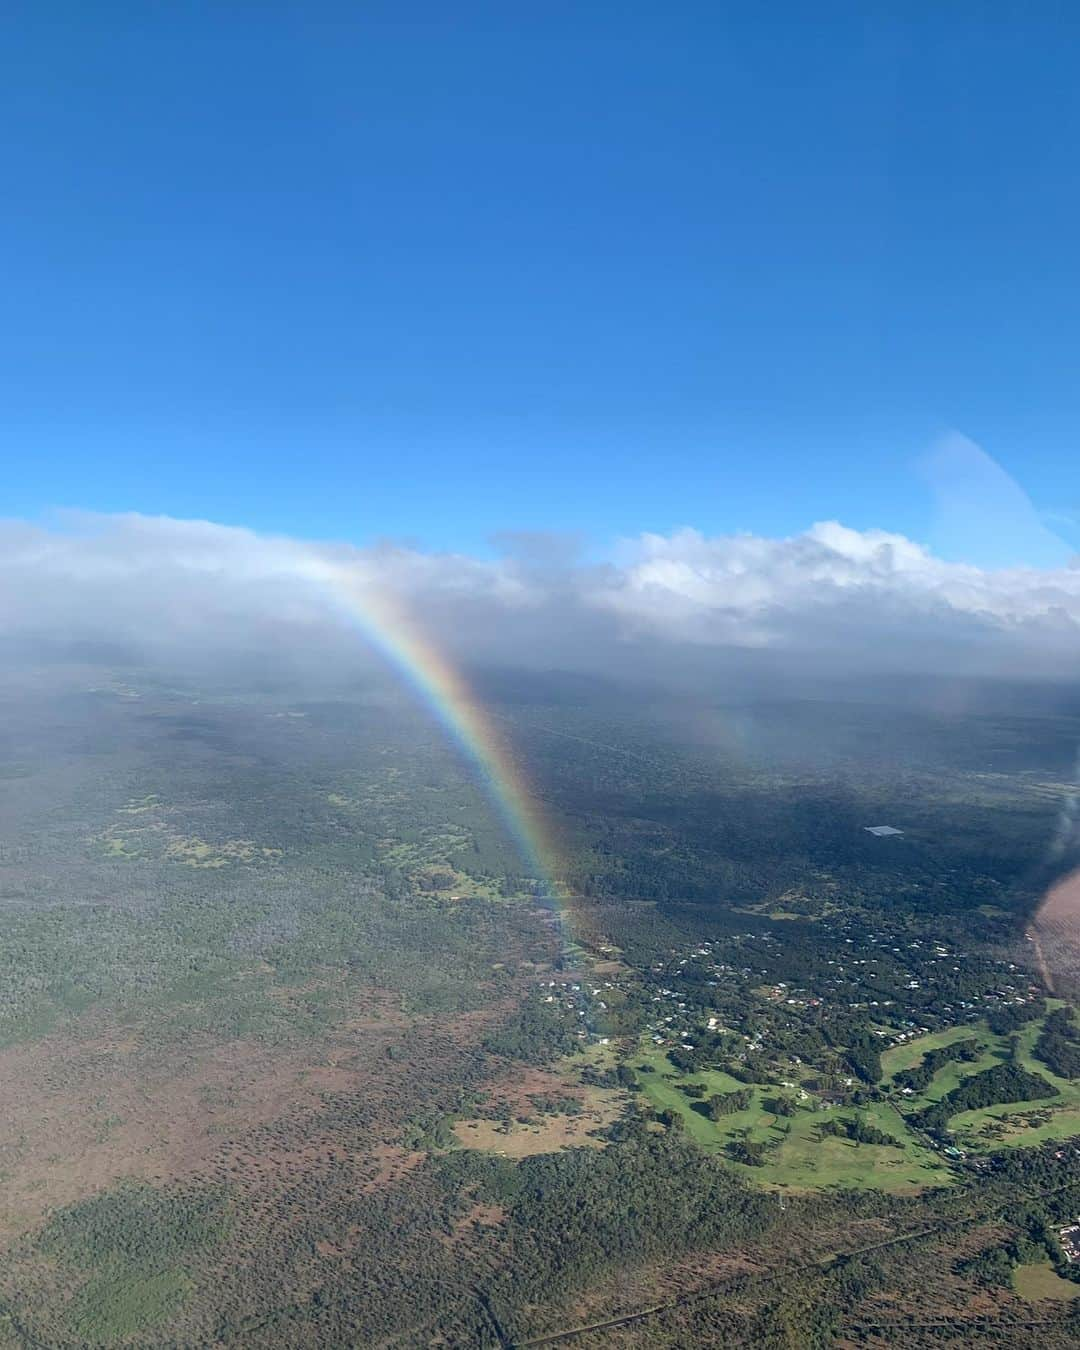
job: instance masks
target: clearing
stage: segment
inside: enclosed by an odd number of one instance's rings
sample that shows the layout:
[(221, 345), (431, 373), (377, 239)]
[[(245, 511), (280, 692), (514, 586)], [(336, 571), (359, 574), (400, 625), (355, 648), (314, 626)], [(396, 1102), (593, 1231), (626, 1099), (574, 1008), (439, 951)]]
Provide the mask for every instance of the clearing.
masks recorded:
[[(487, 1083), (488, 1111), (485, 1116), (458, 1120), (452, 1130), (461, 1146), (486, 1150), (517, 1158), (574, 1147), (600, 1147), (604, 1141), (593, 1133), (611, 1124), (618, 1116), (626, 1100), (625, 1092), (580, 1083), (580, 1072), (586, 1062), (598, 1063), (596, 1054), (573, 1057), (554, 1069), (528, 1068)], [(577, 1104), (577, 1110), (545, 1108), (544, 1103)]]
[(1080, 1285), (1059, 1276), (1048, 1261), (1035, 1264), (1018, 1266), (1014, 1271), (1013, 1282), (1016, 1292), (1029, 1301), (1050, 1299), (1055, 1300), (1070, 1300), (1080, 1294)]

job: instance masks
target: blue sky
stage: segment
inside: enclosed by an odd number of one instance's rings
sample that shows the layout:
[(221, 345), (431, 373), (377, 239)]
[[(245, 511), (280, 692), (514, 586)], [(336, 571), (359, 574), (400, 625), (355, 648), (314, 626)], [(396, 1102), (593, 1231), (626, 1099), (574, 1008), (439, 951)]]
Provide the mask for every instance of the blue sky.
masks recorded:
[(0, 343), (1, 514), (34, 517), (57, 505), (195, 516), (318, 538), (396, 536), (476, 551), (495, 530), (580, 530), (599, 542), (645, 530), (794, 532), (823, 517), (930, 537), (933, 501), (913, 464), (939, 434), (955, 428), (978, 441), (1068, 533), (1080, 505), (1078, 260), (1080, 91), (1074, 68), (1080, 17), (1044, 4), (362, 4), (148, 6), (104, 3), (27, 6), (6, 24), (1, 88), (6, 129), (0, 243), (6, 273)]

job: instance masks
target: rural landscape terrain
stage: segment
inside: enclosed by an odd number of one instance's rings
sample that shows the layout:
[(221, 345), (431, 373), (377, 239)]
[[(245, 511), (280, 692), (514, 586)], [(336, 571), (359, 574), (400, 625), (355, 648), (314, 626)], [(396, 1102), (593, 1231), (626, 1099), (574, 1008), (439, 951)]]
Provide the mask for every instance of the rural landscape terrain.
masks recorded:
[(1080, 254), (1080, 10), (1075, 5), (921, 4), (62, 3), (4, 11), (0, 546), (0, 1350), (1080, 1350)]
[(299, 1346), (1076, 1345), (1080, 1330), (1080, 1074), (1070, 821), (1080, 710), (1010, 694), (942, 709), (914, 699), (702, 703), (681, 712), (585, 679), (478, 677), (479, 688), (557, 835), (566, 895), (529, 872), (498, 814), (426, 710), (381, 679), (330, 692), (177, 681), (103, 665), (50, 667), (4, 687), (0, 718), (0, 895), (6, 936), (0, 952), (0, 1342), (2, 1347)]

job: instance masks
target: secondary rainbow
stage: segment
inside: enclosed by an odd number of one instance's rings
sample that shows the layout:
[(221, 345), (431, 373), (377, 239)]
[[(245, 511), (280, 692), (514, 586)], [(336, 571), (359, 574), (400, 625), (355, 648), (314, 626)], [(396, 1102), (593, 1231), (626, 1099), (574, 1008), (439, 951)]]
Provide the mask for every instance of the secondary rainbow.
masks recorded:
[(514, 840), (528, 873), (539, 881), (546, 899), (553, 901), (561, 918), (566, 916), (569, 895), (560, 879), (558, 854), (549, 825), (508, 744), (459, 671), (422, 632), (396, 599), (382, 587), (366, 585), (353, 569), (317, 559), (303, 569), (310, 578), (324, 586), (336, 606), (399, 673), (424, 702), (473, 767), (482, 786)]

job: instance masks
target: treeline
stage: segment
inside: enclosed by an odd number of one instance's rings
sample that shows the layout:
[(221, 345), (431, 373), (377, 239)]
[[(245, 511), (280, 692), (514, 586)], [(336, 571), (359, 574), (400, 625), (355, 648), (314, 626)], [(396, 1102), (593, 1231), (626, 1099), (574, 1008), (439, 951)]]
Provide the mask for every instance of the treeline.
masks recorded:
[(484, 1290), (502, 1325), (514, 1329), (515, 1310), (582, 1288), (616, 1269), (621, 1270), (657, 1255), (669, 1260), (690, 1248), (722, 1248), (748, 1242), (765, 1231), (777, 1216), (776, 1204), (674, 1134), (652, 1135), (641, 1125), (624, 1141), (600, 1151), (579, 1149), (527, 1158), (518, 1163), (464, 1151), (447, 1155), (438, 1166), (457, 1188), (474, 1185), (479, 1196), (506, 1208), (505, 1264)]
[(718, 1121), (724, 1117), (746, 1109), (751, 1105), (753, 1098), (753, 1091), (749, 1088), (731, 1092), (711, 1095), (704, 1107), (704, 1112), (711, 1121)]
[(861, 1030), (854, 1035), (851, 1043), (845, 1048), (844, 1057), (855, 1074), (867, 1085), (876, 1085), (882, 1076), (880, 1045), (869, 1030)]
[(1059, 1077), (1071, 1079), (1080, 1077), (1080, 1033), (1073, 1019), (1073, 1008), (1063, 1007), (1049, 1014), (1034, 1048), (1036, 1056), (1054, 1073)]
[(223, 1239), (229, 1226), (230, 1214), (227, 1193), (221, 1186), (191, 1192), (178, 1188), (156, 1188), (143, 1182), (127, 1181), (113, 1189), (54, 1212), (38, 1238), (40, 1249), (48, 1255), (81, 1266), (92, 1266), (102, 1261), (165, 1266), (195, 1248), (215, 1245)]
[(725, 1152), (728, 1158), (733, 1161), (747, 1166), (760, 1167), (765, 1165), (767, 1159), (768, 1145), (763, 1142), (757, 1142), (746, 1139), (736, 1139), (726, 1145)]
[(1052, 1196), (1040, 1199), (1026, 1199), (1009, 1208), (1002, 1216), (1013, 1230), (1008, 1238), (959, 1263), (957, 1269), (987, 1287), (1012, 1288), (1015, 1267), (1050, 1261), (1059, 1277), (1080, 1283), (1080, 1270), (1067, 1258), (1057, 1230), (1072, 1219), (1073, 1211), (1065, 1199)]
[(909, 1088), (915, 1092), (921, 1092), (929, 1086), (939, 1068), (952, 1061), (973, 1062), (978, 1059), (980, 1053), (978, 1043), (974, 1038), (966, 1038), (927, 1052), (920, 1065), (896, 1074), (893, 1082), (899, 1088)]
[(872, 1125), (861, 1115), (853, 1118), (830, 1118), (819, 1123), (818, 1128), (822, 1136), (831, 1136), (847, 1138), (855, 1143), (896, 1147), (904, 1147), (901, 1141)]
[(532, 1064), (542, 1065), (577, 1051), (581, 1045), (576, 1034), (581, 1022), (570, 1010), (556, 1005), (545, 1003), (533, 992), (505, 1025), (488, 1036), (484, 1042), (484, 1048), (494, 1054)]
[[(589, 821), (589, 839), (572, 869), (574, 886), (584, 896), (631, 895), (660, 902), (703, 901), (721, 908), (782, 896), (822, 871), (840, 883), (845, 894), (865, 909), (893, 913), (899, 901), (906, 912), (970, 914), (988, 901), (996, 903), (1023, 878), (1034, 859), (1030, 836), (1012, 811), (990, 809), (975, 799), (951, 802), (952, 815), (965, 826), (944, 838), (935, 821), (933, 848), (915, 830), (892, 849), (864, 834), (865, 822), (884, 808), (876, 785), (819, 774), (795, 790), (781, 778), (722, 782), (671, 759), (668, 778), (652, 762), (637, 770), (632, 759), (617, 757), (618, 773), (613, 776), (610, 750), (593, 756), (578, 742), (570, 749), (550, 742), (529, 747), (547, 761), (537, 767), (546, 793), (570, 819)], [(647, 832), (636, 827), (642, 817), (654, 826)], [(996, 920), (977, 915), (983, 931)], [(620, 733), (613, 727), (604, 732), (605, 742)]]
[(944, 1097), (921, 1112), (914, 1119), (922, 1128), (931, 1132), (939, 1132), (945, 1129), (951, 1116), (964, 1111), (993, 1105), (1041, 1099), (1057, 1095), (1053, 1086), (1040, 1076), (1028, 1072), (1015, 1064), (1003, 1063), (967, 1078)]
[[(623, 1062), (613, 1067), (605, 1068), (587, 1064), (583, 1067), (581, 1073), (581, 1081), (588, 1085), (612, 1089), (634, 1090), (639, 1086), (638, 1075), (632, 1067)], [(645, 1065), (643, 1070), (650, 1071), (649, 1066)]]
[(764, 1057), (747, 1054), (745, 1061), (729, 1060), (722, 1063), (722, 1070), (731, 1077), (743, 1083), (769, 1085), (775, 1076), (768, 1062)]

